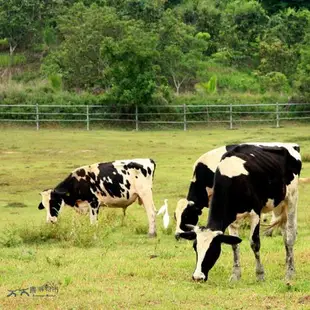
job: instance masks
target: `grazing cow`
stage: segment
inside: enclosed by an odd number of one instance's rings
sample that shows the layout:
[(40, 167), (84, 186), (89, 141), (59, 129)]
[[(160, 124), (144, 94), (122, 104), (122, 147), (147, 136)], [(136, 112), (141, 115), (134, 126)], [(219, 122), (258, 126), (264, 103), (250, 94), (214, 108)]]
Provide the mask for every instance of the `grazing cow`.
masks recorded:
[[(200, 156), (194, 164), (193, 171), (193, 175), (188, 192), (187, 199), (180, 199), (175, 210), (176, 227), (175, 234), (176, 239), (180, 238), (182, 232), (190, 230), (186, 225), (187, 224), (196, 225), (204, 207), (208, 207), (213, 193), (213, 184), (215, 171), (222, 157), (226, 152), (235, 148), (238, 144), (230, 145), (220, 147), (210, 151)], [(261, 146), (282, 146), (288, 148), (293, 148), (295, 151), (300, 152), (300, 148), (298, 144), (290, 143), (283, 143), (277, 142), (273, 143), (269, 142), (259, 142), (255, 143), (248, 143), (246, 144)], [(238, 234), (238, 224), (234, 222), (234, 225), (229, 226), (230, 234)], [(249, 215), (251, 222), (253, 218), (252, 214), (246, 214), (243, 216), (239, 215), (237, 219), (241, 219)], [(272, 223), (276, 221), (276, 216), (274, 213), (271, 222)], [(272, 225), (266, 233), (271, 234), (272, 232)]]
[(149, 236), (156, 236), (155, 218), (156, 210), (153, 202), (152, 191), (152, 186), (156, 164), (152, 159), (134, 159), (132, 160), (120, 160), (104, 163), (98, 163), (78, 168), (71, 172), (69, 176), (52, 190), (46, 190), (41, 193), (42, 201), (37, 208), (42, 209), (46, 208), (47, 216), (47, 222), (55, 222), (62, 206), (67, 205), (79, 209), (79, 210), (89, 207), (91, 224), (96, 223), (100, 205), (110, 207), (123, 208), (125, 214), (126, 208), (138, 199), (139, 204), (143, 204), (147, 213), (149, 225)]
[[(258, 280), (264, 280), (264, 269), (260, 259), (260, 238), (259, 234), (260, 224), (260, 214), (274, 210), (279, 217), (276, 224), (282, 228), (286, 254), (286, 277), (289, 281), (295, 272), (294, 264), (293, 247), (296, 236), (297, 217), (296, 212), (298, 196), (298, 179), (301, 169), (301, 154), (292, 147), (281, 147), (245, 145), (237, 146), (225, 153), (216, 170), (214, 180), (213, 195), (208, 216), (207, 226), (203, 227), (192, 226), (194, 230), (182, 233), (189, 239), (196, 239), (193, 246), (196, 253), (196, 268), (193, 274), (193, 280), (207, 280), (209, 271), (213, 267), (221, 252), (221, 243), (231, 244), (235, 247), (242, 240), (236, 236), (224, 235), (225, 229), (236, 220), (238, 215), (247, 212), (253, 214), (256, 224), (251, 231), (251, 247), (255, 255), (256, 263), (256, 275)], [(234, 260), (233, 272), (240, 276), (240, 269), (239, 256)]]

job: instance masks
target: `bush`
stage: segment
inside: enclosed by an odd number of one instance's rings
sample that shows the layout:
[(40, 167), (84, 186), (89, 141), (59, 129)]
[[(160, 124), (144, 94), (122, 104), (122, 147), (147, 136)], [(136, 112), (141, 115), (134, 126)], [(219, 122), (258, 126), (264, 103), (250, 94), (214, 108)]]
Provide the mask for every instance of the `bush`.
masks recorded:
[(59, 74), (53, 74), (49, 76), (49, 80), (51, 84), (52, 88), (58, 91), (62, 90), (63, 86), (62, 80), (62, 76)]
[(281, 93), (287, 93), (289, 90), (289, 85), (287, 77), (282, 73), (280, 72), (270, 72), (265, 75), (261, 77), (260, 78), (262, 89), (266, 91), (273, 91)]
[[(0, 68), (5, 68), (10, 66), (11, 58), (11, 56), (7, 54), (0, 54)], [(27, 63), (26, 62), (26, 57), (22, 54), (15, 54), (12, 59), (13, 62), (12, 63), (13, 67), (15, 65), (19, 65)]]
[(192, 105), (220, 104), (251, 104), (274, 103), (278, 102), (279, 103), (288, 103), (288, 96), (281, 96), (277, 93), (269, 92), (262, 94), (257, 93), (255, 94), (247, 92), (243, 93), (237, 92), (226, 92), (221, 94), (210, 94), (201, 96), (200, 94), (192, 95), (194, 94), (183, 94), (175, 98), (172, 104), (176, 104), (179, 105), (183, 104)]
[(260, 93), (260, 85), (258, 80), (256, 76), (249, 72), (243, 71), (238, 70), (232, 67), (226, 66), (213, 60), (205, 64), (202, 69), (199, 73), (199, 79), (203, 81), (208, 80), (215, 76), (217, 80), (217, 88), (219, 92), (225, 92), (229, 91), (238, 92), (249, 92)]
[(20, 82), (29, 83), (30, 81), (34, 81), (40, 77), (40, 73), (36, 71), (26, 71), (13, 75), (12, 80), (17, 81), (15, 82)]

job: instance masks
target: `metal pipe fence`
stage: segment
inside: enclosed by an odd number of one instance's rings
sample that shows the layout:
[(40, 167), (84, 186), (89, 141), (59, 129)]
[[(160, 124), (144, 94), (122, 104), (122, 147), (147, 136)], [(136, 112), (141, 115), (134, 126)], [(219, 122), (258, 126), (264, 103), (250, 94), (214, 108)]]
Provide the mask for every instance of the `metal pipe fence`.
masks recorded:
[(90, 130), (92, 126), (109, 124), (116, 127), (125, 124), (130, 124), (136, 131), (140, 130), (145, 125), (155, 126), (158, 125), (179, 125), (185, 132), (190, 125), (201, 124), (214, 125), (223, 124), (232, 129), (240, 124), (251, 123), (267, 123), (272, 126), (279, 127), (283, 121), (310, 121), (310, 103), (273, 103), (271, 104), (225, 104), (187, 105), (151, 106), (147, 107), (129, 106), (85, 105), (27, 105), (23, 104), (15, 105), (0, 105), (0, 123), (10, 122), (12, 123), (16, 122), (31, 123), (35, 124), (37, 131), (45, 123), (80, 123), (86, 130)]

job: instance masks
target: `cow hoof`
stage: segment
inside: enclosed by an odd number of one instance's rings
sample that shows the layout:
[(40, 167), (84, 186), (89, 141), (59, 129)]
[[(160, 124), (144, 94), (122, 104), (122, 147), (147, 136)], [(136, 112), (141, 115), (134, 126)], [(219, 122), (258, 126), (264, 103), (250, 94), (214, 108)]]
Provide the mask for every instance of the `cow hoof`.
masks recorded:
[(290, 282), (293, 278), (295, 273), (294, 269), (291, 269), (287, 271), (286, 274), (285, 278), (288, 283), (290, 283)]
[(261, 273), (256, 275), (257, 281), (262, 282), (266, 279), (265, 278), (264, 273)]
[(232, 282), (236, 282), (240, 280), (241, 276), (241, 274), (239, 274), (233, 273), (230, 278), (229, 281)]
[(149, 238), (156, 238), (157, 234), (155, 233), (150, 233), (148, 234)]

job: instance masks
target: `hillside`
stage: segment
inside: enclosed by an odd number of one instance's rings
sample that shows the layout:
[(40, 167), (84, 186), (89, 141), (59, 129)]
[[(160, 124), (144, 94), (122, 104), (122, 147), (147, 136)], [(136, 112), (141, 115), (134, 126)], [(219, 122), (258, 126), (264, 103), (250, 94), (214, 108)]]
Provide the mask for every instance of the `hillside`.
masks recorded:
[(281, 1), (281, 7), (278, 1), (200, 0), (193, 1), (137, 0), (110, 1), (104, 0), (64, 1), (60, 2), (37, 0), (30, 0), (20, 5), (18, 0), (1, 1), (0, 12), (0, 102), (5, 104), (18, 103), (36, 103), (43, 104), (73, 102), (77, 104), (97, 103), (101, 104), (150, 106), (177, 103), (203, 104), (208, 103), (307, 102), (310, 96), (310, 68), (310, 14), (308, 1)]

